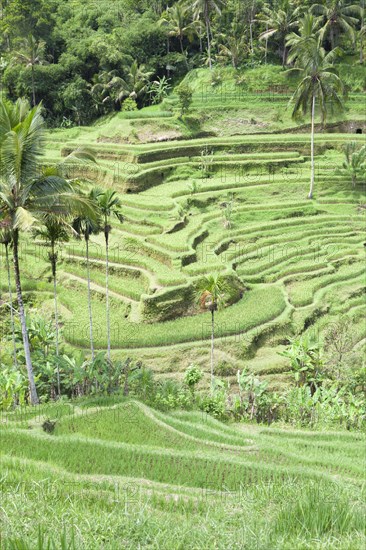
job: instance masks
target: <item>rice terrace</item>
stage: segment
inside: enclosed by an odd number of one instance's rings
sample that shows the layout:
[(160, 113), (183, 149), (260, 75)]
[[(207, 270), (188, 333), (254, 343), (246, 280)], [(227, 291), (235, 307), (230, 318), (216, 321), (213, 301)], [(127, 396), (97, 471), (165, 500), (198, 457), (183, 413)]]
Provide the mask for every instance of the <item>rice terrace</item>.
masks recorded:
[(107, 549), (363, 550), (366, 545), (365, 470), (366, 464), (366, 134), (365, 3), (348, 1), (228, 0), (158, 1), (0, 0), (0, 550)]

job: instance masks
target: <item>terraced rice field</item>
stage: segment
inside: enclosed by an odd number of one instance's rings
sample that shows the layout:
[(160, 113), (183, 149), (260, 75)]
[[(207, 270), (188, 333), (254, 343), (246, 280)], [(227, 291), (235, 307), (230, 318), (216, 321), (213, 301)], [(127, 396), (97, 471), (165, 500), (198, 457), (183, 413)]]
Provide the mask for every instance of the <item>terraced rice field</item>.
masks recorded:
[[(205, 273), (223, 272), (243, 290), (229, 306), (216, 313), (215, 365), (220, 378), (222, 364), (232, 367), (223, 374), (234, 385), (236, 370), (245, 366), (279, 390), (290, 381), (289, 364), (280, 353), (291, 334), (309, 332), (322, 340), (329, 323), (346, 313), (353, 316), (353, 343), (358, 354), (365, 352), (365, 185), (355, 187), (336, 170), (342, 163), (341, 146), (348, 140), (364, 141), (364, 136), (345, 134), (316, 135), (316, 184), (314, 200), (307, 200), (310, 167), (308, 135), (297, 134), (234, 136), (140, 144), (122, 143), (108, 125), (53, 133), (48, 136), (46, 163), (58, 163), (69, 150), (81, 145), (93, 146), (99, 164), (68, 167), (68, 176), (82, 178), (87, 189), (97, 184), (119, 190), (125, 222), (113, 225), (110, 249), (110, 297), (113, 358), (139, 358), (162, 378), (179, 378), (190, 363), (196, 363), (207, 372), (202, 384), (208, 386), (210, 315), (199, 311), (194, 296), (194, 283)], [(160, 549), (219, 548), (270, 550), (322, 549), (361, 550), (365, 544), (364, 474), (365, 438), (359, 433), (277, 429), (248, 425), (225, 425), (199, 412), (160, 413), (134, 401), (103, 398), (3, 414), (1, 425), (1, 549), (35, 548), (53, 537), (56, 547), (89, 549), (142, 548)], [(70, 241), (59, 252), (59, 296), (63, 338), (67, 347), (89, 349), (85, 248), (82, 241)], [(21, 257), (23, 284), (28, 308), (35, 304), (43, 313), (52, 313), (52, 286), (46, 246), (30, 238), (22, 242)], [(106, 349), (105, 306), (105, 257), (103, 235), (91, 237), (90, 251), (95, 343), (98, 349)], [(46, 419), (57, 420), (55, 431), (49, 435), (40, 428)], [(1, 277), (2, 292), (6, 292), (6, 277)]]
[[(132, 145), (118, 143), (118, 136), (110, 135), (106, 144), (105, 129), (96, 127), (70, 130), (68, 143), (61, 131), (50, 134), (47, 149), (47, 162), (57, 163), (70, 150), (81, 145), (93, 146), (99, 164), (93, 166), (72, 166), (67, 169), (68, 176), (86, 178), (89, 186), (97, 184), (117, 189), (120, 193), (125, 221), (113, 228), (110, 247), (110, 266), (112, 345), (114, 358), (128, 355), (147, 361), (161, 376), (176, 376), (193, 361), (208, 369), (210, 325), (208, 315), (198, 311), (193, 292), (195, 282), (204, 274), (220, 271), (227, 274), (243, 288), (242, 297), (216, 315), (217, 361), (229, 361), (237, 368), (246, 364), (276, 386), (286, 382), (287, 362), (277, 354), (283, 347), (283, 338), (295, 332), (312, 331), (321, 338), (327, 324), (342, 313), (354, 315), (355, 344), (362, 353), (366, 342), (365, 311), (365, 184), (354, 187), (337, 169), (342, 163), (341, 147), (348, 140), (365, 141), (364, 136), (352, 134), (317, 134), (316, 139), (316, 184), (314, 201), (306, 199), (310, 172), (308, 135), (251, 135)], [(60, 252), (59, 278), (61, 311), (64, 338), (68, 345), (88, 349), (88, 326), (85, 248), (82, 241), (71, 241)], [(45, 247), (33, 240), (23, 242), (22, 257), (24, 287), (29, 293), (29, 300), (42, 300), (42, 308), (52, 307), (50, 271)], [(91, 237), (90, 248), (96, 347), (106, 348), (104, 270), (105, 257), (103, 235)], [(225, 223), (224, 212), (230, 205), (230, 223)]]
[[(354, 433), (295, 431), (240, 425), (224, 425), (203, 413), (193, 412), (160, 413), (134, 401), (114, 402), (110, 399), (82, 401), (77, 404), (46, 405), (30, 412), (18, 410), (3, 416), (1, 426), (1, 492), (2, 548), (34, 548), (39, 531), (59, 542), (63, 533), (69, 543), (74, 539), (74, 547), (87, 549), (146, 548), (182, 549), (187, 548), (290, 549), (311, 548), (364, 549), (365, 511), (363, 497), (365, 436)], [(55, 431), (50, 435), (42, 431), (41, 424), (47, 419), (57, 420)], [(16, 546), (22, 539), (24, 546)]]

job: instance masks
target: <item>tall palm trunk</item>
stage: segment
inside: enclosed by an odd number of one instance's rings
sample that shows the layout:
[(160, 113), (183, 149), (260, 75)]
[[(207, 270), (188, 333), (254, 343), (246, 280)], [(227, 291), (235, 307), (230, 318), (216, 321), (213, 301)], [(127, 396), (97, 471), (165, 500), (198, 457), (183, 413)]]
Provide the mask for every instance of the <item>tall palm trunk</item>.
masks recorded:
[(91, 292), (90, 275), (89, 252), (89, 236), (85, 235), (86, 249), (86, 253), (87, 273), (87, 277), (88, 299), (89, 321), (90, 346), (91, 352), (91, 357), (93, 361), (95, 357), (94, 347), (93, 336), (93, 322), (92, 313)]
[(330, 35), (331, 49), (332, 51), (335, 47), (335, 34), (333, 25), (331, 25), (330, 28)]
[[(55, 244), (56, 243), (52, 242), (51, 247), (51, 260), (53, 281), (54, 303), (55, 326), (56, 346), (56, 356), (59, 357), (59, 325), (58, 310), (57, 287), (57, 256), (55, 252)], [(59, 364), (57, 360), (57, 383), (58, 397), (61, 396)]]
[(360, 64), (363, 64), (364, 59), (363, 52), (363, 35), (362, 30), (364, 26), (364, 16), (365, 2), (366, 1), (362, 0), (361, 5), (361, 10), (360, 27), (361, 31), (360, 32)]
[(205, 18), (206, 20), (206, 27), (207, 39), (208, 55), (209, 65), (210, 71), (212, 68), (211, 51), (210, 32), (210, 27), (208, 15), (207, 14)]
[[(169, 36), (167, 36), (167, 55), (171, 54), (170, 53), (170, 43)], [(168, 61), (167, 70), (167, 75), (169, 79), (170, 73), (170, 65)]]
[(283, 48), (282, 61), (282, 66), (285, 67), (287, 62), (287, 55), (288, 53), (286, 45), (284, 44)]
[(111, 350), (110, 327), (110, 320), (109, 297), (109, 227), (107, 224), (107, 217), (105, 220), (105, 227), (104, 231), (105, 235), (106, 253), (106, 309), (107, 331), (107, 355), (109, 361), (111, 357)]
[(314, 184), (315, 176), (315, 172), (314, 149), (314, 136), (315, 114), (315, 102), (316, 98), (314, 93), (312, 100), (311, 121), (311, 176), (310, 189), (308, 197), (310, 199), (312, 199), (313, 195)]
[(33, 108), (36, 104), (35, 87), (34, 70), (34, 64), (32, 63), (31, 67), (32, 85), (32, 92)]
[(19, 230), (15, 229), (13, 233), (13, 258), (15, 279), (19, 314), (21, 325), (26, 366), (28, 375), (31, 403), (34, 405), (39, 404), (39, 401), (36, 388), (31, 358), (29, 341), (26, 322), (20, 276), (18, 243), (19, 245)]
[(179, 37), (181, 52), (184, 57), (185, 61), (185, 63), (187, 70), (189, 69), (188, 62), (186, 56), (184, 52), (183, 43), (183, 38), (181, 34)]
[(250, 13), (249, 32), (250, 30), (250, 49), (252, 55), (254, 53), (253, 40), (253, 19), (254, 7), (254, 3), (253, 1), (252, 7)]
[(11, 322), (12, 336), (13, 352), (14, 366), (17, 367), (17, 353), (16, 346), (15, 331), (14, 314), (13, 305), (12, 288), (11, 283), (10, 266), (8, 244), (5, 244), (6, 262), (7, 267), (8, 289), (9, 298), (10, 306), (10, 312)]
[(211, 313), (211, 391), (213, 391), (214, 381), (214, 310), (212, 310)]

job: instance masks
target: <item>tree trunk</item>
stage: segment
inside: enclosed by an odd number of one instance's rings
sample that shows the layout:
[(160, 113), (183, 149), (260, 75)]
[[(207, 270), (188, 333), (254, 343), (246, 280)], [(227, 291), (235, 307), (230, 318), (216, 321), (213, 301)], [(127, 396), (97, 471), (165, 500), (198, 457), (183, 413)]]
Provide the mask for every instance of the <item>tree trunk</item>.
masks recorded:
[(312, 100), (311, 122), (311, 176), (310, 189), (308, 197), (310, 199), (312, 199), (313, 195), (314, 184), (315, 174), (314, 148), (314, 132), (315, 110), (315, 95), (314, 93)]
[(123, 395), (127, 397), (129, 394), (129, 389), (128, 376), (130, 371), (130, 367), (131, 359), (129, 358), (127, 358), (125, 364), (124, 372), (125, 376), (124, 384)]
[(285, 67), (287, 60), (287, 49), (285, 43), (283, 47), (284, 49), (283, 48), (282, 62), (282, 66)]
[(188, 64), (188, 62), (184, 52), (183, 43), (183, 41), (182, 36), (179, 36), (180, 46), (182, 55), (184, 56), (185, 62), (185, 63), (187, 70), (189, 69)]
[(209, 20), (207, 16), (206, 19), (206, 29), (207, 37), (208, 55), (209, 65), (210, 71), (212, 68), (211, 52), (210, 33)]
[(85, 238), (86, 246), (86, 251), (87, 273), (87, 277), (88, 299), (89, 321), (90, 344), (91, 354), (92, 361), (95, 358), (93, 338), (93, 327), (92, 308), (91, 297), (90, 276), (89, 253), (89, 238), (87, 237)]
[(30, 398), (33, 405), (39, 404), (39, 400), (35, 383), (33, 370), (30, 351), (30, 347), (27, 329), (21, 285), (20, 277), (18, 245), (19, 237), (19, 230), (15, 229), (13, 233), (13, 258), (15, 278), (19, 315), (21, 324), (26, 366), (29, 380)]
[(360, 27), (361, 31), (360, 32), (360, 64), (363, 64), (364, 59), (363, 52), (363, 36), (362, 32), (361, 32), (365, 22), (364, 18), (364, 14), (365, 4), (364, 0), (361, 3), (361, 10)]
[[(169, 34), (167, 37), (167, 55), (171, 54), (170, 53), (170, 47)], [(167, 68), (167, 75), (169, 79), (170, 76), (170, 68)], [(169, 61), (168, 59), (168, 63), (167, 67), (170, 67)]]
[(32, 92), (33, 104), (33, 108), (36, 104), (35, 90), (34, 75), (34, 66), (32, 63), (31, 67), (32, 81)]
[[(59, 356), (59, 329), (58, 310), (57, 287), (57, 258), (55, 252), (55, 245), (56, 244), (52, 243), (51, 248), (51, 257), (52, 269), (53, 281), (54, 303), (55, 329), (56, 351), (56, 355), (58, 359)], [(57, 387), (58, 397), (62, 396), (61, 395), (60, 384), (60, 378), (59, 365), (58, 360), (56, 365), (57, 371)]]
[(255, 11), (255, 2), (253, 2), (250, 14), (250, 48), (252, 56), (254, 54), (253, 39), (253, 25), (254, 21), (253, 18)]
[(335, 46), (335, 40), (334, 29), (333, 25), (330, 25), (330, 35), (331, 49), (333, 50)]
[(13, 302), (11, 282), (10, 268), (8, 244), (5, 244), (6, 261), (7, 269), (8, 284), (8, 288), (10, 307), (11, 326), (12, 332), (13, 354), (14, 362), (14, 366), (17, 367), (17, 353), (16, 349), (15, 328), (14, 317)]
[(214, 310), (212, 310), (211, 315), (211, 365), (211, 391), (213, 391), (214, 383)]
[(110, 362), (111, 349), (110, 334), (110, 322), (109, 299), (109, 244), (107, 224), (107, 220), (106, 219), (105, 228), (105, 232), (106, 254), (106, 309), (107, 331), (107, 357)]
[[(265, 41), (265, 66), (267, 63), (268, 47), (268, 38), (266, 38)], [(268, 24), (266, 24), (266, 30), (268, 33)]]

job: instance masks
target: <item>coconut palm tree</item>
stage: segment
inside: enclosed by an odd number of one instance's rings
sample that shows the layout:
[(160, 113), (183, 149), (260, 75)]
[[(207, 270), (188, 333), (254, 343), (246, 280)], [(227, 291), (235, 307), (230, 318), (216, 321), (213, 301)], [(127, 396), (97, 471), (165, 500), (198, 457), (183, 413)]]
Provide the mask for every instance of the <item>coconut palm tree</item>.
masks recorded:
[[(56, 355), (59, 356), (59, 319), (58, 310), (57, 287), (57, 273), (58, 253), (56, 248), (59, 243), (68, 242), (69, 238), (69, 231), (64, 219), (53, 215), (54, 214), (46, 214), (43, 220), (43, 226), (35, 231), (35, 234), (44, 240), (50, 245), (50, 250), (48, 256), (51, 266), (53, 282), (54, 300), (55, 333)], [(60, 386), (59, 364), (57, 361), (57, 377), (58, 397), (61, 393)]]
[(193, 34), (195, 29), (195, 22), (187, 22), (190, 7), (179, 2), (178, 3), (167, 9), (163, 17), (160, 19), (159, 24), (167, 29), (168, 37), (175, 37), (179, 40), (181, 52), (185, 60), (186, 66), (188, 70), (188, 64), (185, 52), (183, 46), (183, 39), (187, 34), (190, 38)]
[(23, 40), (22, 47), (20, 51), (15, 52), (15, 61), (24, 65), (31, 68), (32, 88), (32, 103), (34, 107), (36, 105), (35, 80), (34, 69), (36, 65), (43, 65), (48, 63), (46, 59), (45, 52), (46, 43), (42, 40), (37, 41), (31, 34), (30, 36)]
[(300, 12), (299, 8), (294, 9), (290, 2), (286, 0), (283, 0), (278, 7), (272, 9), (266, 5), (263, 9), (263, 17), (258, 18), (258, 20), (266, 25), (266, 30), (259, 35), (260, 40), (267, 40), (271, 37), (277, 38), (279, 45), (282, 58), (282, 65), (286, 66), (288, 50), (286, 44), (286, 37), (293, 28), (297, 26), (298, 22), (297, 20)]
[(206, 27), (207, 47), (208, 60), (210, 69), (212, 69), (211, 46), (212, 37), (211, 24), (211, 17), (213, 12), (215, 12), (219, 15), (221, 15), (221, 8), (224, 3), (224, 0), (194, 0), (192, 5), (194, 17), (195, 21), (201, 19), (204, 21)]
[(10, 229), (10, 221), (5, 219), (6, 220), (0, 220), (0, 244), (4, 245), (5, 249), (5, 258), (7, 273), (8, 288), (9, 300), (10, 314), (12, 335), (13, 353), (14, 366), (17, 367), (17, 351), (16, 346), (15, 327), (14, 318), (13, 299), (12, 295), (11, 274), (9, 256), (9, 246), (11, 246), (12, 240), (12, 235)]
[(355, 188), (358, 181), (365, 181), (366, 177), (366, 145), (359, 147), (359, 144), (356, 142), (349, 142), (345, 145), (344, 150), (345, 158), (341, 168), (340, 173), (349, 177), (352, 181), (353, 188)]
[(197, 297), (202, 309), (205, 309), (211, 312), (211, 391), (214, 386), (214, 350), (215, 320), (215, 313), (224, 303), (225, 294), (229, 289), (226, 279), (220, 274), (215, 273), (205, 276), (199, 283), (197, 287)]
[(97, 194), (97, 202), (100, 214), (103, 221), (103, 225), (102, 229), (104, 233), (106, 252), (106, 308), (107, 330), (107, 356), (110, 361), (111, 342), (110, 341), (110, 322), (109, 299), (109, 235), (112, 228), (109, 222), (111, 217), (115, 217), (118, 221), (123, 222), (123, 216), (121, 210), (121, 203), (115, 191), (108, 189)]
[(91, 292), (90, 269), (89, 247), (90, 237), (93, 233), (95, 235), (99, 233), (101, 229), (97, 199), (99, 191), (98, 189), (92, 189), (89, 194), (88, 198), (94, 209), (94, 215), (81, 215), (76, 217), (72, 222), (72, 227), (78, 236), (84, 238), (86, 250), (85, 257), (86, 257), (87, 275), (88, 302), (89, 320), (89, 328), (90, 342), (91, 358), (94, 362), (95, 356), (93, 333), (93, 318), (92, 311)]
[(322, 41), (329, 34), (331, 49), (334, 49), (338, 38), (341, 33), (349, 37), (354, 44), (355, 38), (355, 25), (357, 25), (360, 15), (360, 6), (355, 4), (350, 5), (344, 0), (329, 0), (324, 4), (313, 4), (311, 8), (313, 13), (323, 16), (324, 24), (321, 30)]
[(289, 102), (293, 104), (293, 111), (292, 115), (295, 119), (300, 115), (305, 115), (310, 107), (311, 117), (311, 174), (310, 189), (308, 197), (310, 200), (313, 196), (315, 174), (314, 151), (314, 134), (315, 114), (316, 104), (318, 103), (322, 124), (324, 124), (329, 110), (343, 110), (344, 85), (339, 77), (333, 64), (336, 57), (340, 56), (340, 50), (337, 48), (327, 54), (321, 44), (321, 39), (315, 37), (307, 42), (307, 46), (298, 51), (298, 56), (293, 56), (299, 65), (292, 70), (298, 71), (303, 77)]
[(247, 55), (249, 54), (250, 50), (247, 44), (245, 35), (242, 33), (242, 29), (238, 28), (233, 25), (231, 29), (232, 32), (227, 35), (221, 34), (220, 37), (222, 41), (219, 45), (219, 53), (216, 58), (220, 61), (227, 62), (229, 59), (234, 69), (238, 68), (241, 60)]
[(107, 71), (103, 71), (94, 78), (94, 83), (90, 91), (97, 110), (105, 111), (109, 104), (117, 103), (122, 103), (125, 98), (129, 97), (136, 100), (148, 91), (149, 79), (152, 73), (145, 70), (145, 65), (139, 65), (135, 59), (130, 66), (126, 68), (126, 74), (125, 78), (119, 77), (117, 70)]
[[(18, 314), (20, 319), (26, 365), (29, 382), (31, 404), (39, 403), (34, 376), (26, 320), (21, 282), (19, 259), (19, 241), (21, 233), (32, 229), (40, 217), (52, 211), (57, 215), (63, 216), (78, 205), (90, 211), (87, 202), (77, 198), (73, 184), (60, 176), (40, 170), (40, 158), (44, 150), (44, 123), (41, 112), (42, 105), (30, 109), (27, 102), (18, 100), (14, 105), (0, 100), (0, 209), (5, 217), (10, 220), (10, 228), (13, 246), (13, 260), (18, 308)], [(80, 150), (80, 158), (84, 157)]]
[(316, 36), (319, 34), (320, 18), (316, 17), (312, 14), (308, 12), (299, 22), (299, 33), (293, 32), (286, 36), (286, 47), (292, 51), (288, 57), (288, 63), (293, 63), (291, 62), (301, 55), (302, 48), (307, 48), (308, 43)]

